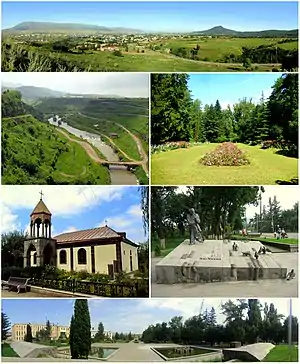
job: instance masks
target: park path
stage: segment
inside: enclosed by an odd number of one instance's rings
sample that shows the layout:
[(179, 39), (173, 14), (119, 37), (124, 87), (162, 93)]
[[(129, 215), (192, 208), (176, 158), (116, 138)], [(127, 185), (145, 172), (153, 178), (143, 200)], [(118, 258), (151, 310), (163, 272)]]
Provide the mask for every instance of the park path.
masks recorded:
[(81, 173), (77, 175), (72, 175), (61, 172), (60, 173), (62, 176), (70, 178), (76, 177), (80, 177), (85, 175), (86, 173), (86, 166), (83, 166), (83, 169)]
[[(114, 123), (117, 125), (127, 132), (129, 134), (136, 144), (140, 155), (142, 159), (139, 164), (141, 164), (143, 169), (147, 175), (149, 174), (148, 165), (148, 156), (143, 147), (141, 140), (134, 134), (125, 127), (119, 123), (108, 120), (106, 121)], [(116, 145), (112, 139), (107, 136), (103, 134), (100, 134), (105, 137), (118, 149), (129, 159), (134, 160), (131, 158), (126, 154)], [(100, 120), (94, 117), (88, 116), (79, 112), (78, 113), (79, 115), (98, 121)]]
[(16, 342), (10, 342), (10, 345), (11, 347), (19, 356), (21, 358), (27, 357), (31, 352), (37, 349), (49, 349), (49, 346), (33, 343), (22, 341), (18, 341)]
[(151, 349), (148, 345), (130, 342), (130, 343), (119, 346), (121, 347), (114, 354), (109, 357), (107, 361), (114, 362), (159, 362), (164, 361), (160, 356), (153, 351)]

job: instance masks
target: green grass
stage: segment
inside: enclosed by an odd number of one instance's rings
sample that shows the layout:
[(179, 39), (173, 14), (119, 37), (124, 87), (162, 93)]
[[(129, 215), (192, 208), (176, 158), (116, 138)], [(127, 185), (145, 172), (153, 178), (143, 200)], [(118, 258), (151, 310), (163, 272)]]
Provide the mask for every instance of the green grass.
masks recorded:
[(11, 347), (8, 343), (2, 343), (1, 345), (2, 351), (1, 355), (3, 356), (1, 357), (19, 357), (19, 356)]
[[(181, 58), (157, 51), (151, 51), (143, 53), (128, 53), (124, 52), (122, 57), (113, 55), (112, 52), (93, 52), (81, 54), (51, 52), (35, 47), (30, 47), (32, 54), (38, 54), (45, 59), (53, 59), (57, 63), (68, 63), (70, 68), (75, 67), (79, 68), (79, 71), (96, 71), (100, 72), (109, 71), (149, 72), (171, 72), (216, 71), (237, 71), (244, 72), (244, 67), (240, 64), (214, 63), (190, 60)], [(257, 65), (257, 71), (271, 71), (275, 65)], [(42, 67), (42, 60), (37, 62), (37, 67)], [(214, 52), (218, 52), (218, 48), (219, 44), (215, 44), (215, 48)], [(33, 63), (30, 67), (30, 71), (35, 67)], [(62, 67), (61, 71), (66, 71)], [(9, 71), (4, 68), (3, 71)], [(32, 62), (36, 62), (33, 58)], [(47, 72), (47, 69), (42, 70)], [(6, 57), (9, 59), (9, 55)]]
[(134, 168), (134, 173), (138, 180), (141, 185), (148, 185), (149, 181), (147, 176), (145, 172), (142, 167), (143, 166), (138, 166)]
[[(117, 133), (119, 137), (115, 138), (111, 138), (117, 147), (126, 153), (131, 158), (135, 160), (141, 160), (141, 157), (138, 151), (137, 145), (131, 136), (124, 130), (115, 123), (104, 120), (100, 116), (98, 121), (85, 116), (79, 115), (74, 115), (67, 118), (68, 124), (77, 128), (90, 132), (98, 134), (103, 134), (110, 137), (110, 133)], [(102, 141), (106, 142), (105, 137)]]
[(163, 43), (163, 48), (175, 48), (184, 47), (190, 49), (194, 48), (199, 43), (200, 49), (198, 56), (202, 58), (208, 58), (210, 61), (215, 62), (219, 59), (221, 59), (226, 55), (230, 54), (241, 55), (242, 53), (242, 47), (246, 46), (249, 47), (256, 47), (262, 45), (266, 45), (277, 44), (279, 48), (287, 49), (291, 50), (299, 48), (298, 47), (297, 41), (294, 42), (278, 44), (279, 41), (283, 39), (275, 38), (276, 39), (268, 38), (220, 38), (222, 37), (207, 39), (195, 37), (189, 39), (185, 39), (167, 40), (164, 44), (163, 42), (156, 43), (159, 44)]
[(256, 240), (262, 242), (268, 242), (281, 243), (297, 245), (298, 243), (298, 239), (290, 238), (283, 239), (269, 238), (257, 238), (259, 239), (254, 238), (250, 240)]
[(220, 167), (214, 166), (205, 166), (200, 163), (200, 160), (206, 153), (215, 149), (218, 144), (214, 143), (185, 149), (180, 149), (153, 154), (151, 160), (151, 170), (152, 184), (157, 185), (193, 185), (197, 184), (210, 185), (226, 185), (263, 184), (275, 184), (290, 181), (298, 176), (298, 159), (287, 157), (282, 155), (276, 154), (274, 149), (263, 150), (258, 146), (250, 146), (242, 144), (238, 144), (239, 148), (246, 152), (247, 156), (250, 161), (249, 165), (234, 167), (224, 166)]
[(291, 349), (291, 357), (289, 354), (289, 346), (287, 345), (277, 345), (271, 350), (263, 360), (265, 362), (298, 362), (298, 349), (296, 346), (292, 346)]
[[(160, 250), (160, 255), (158, 256), (164, 257), (166, 256), (184, 241), (187, 237), (166, 237), (165, 240), (165, 244), (166, 248)], [(160, 244), (158, 239), (156, 238), (152, 238), (151, 241), (151, 251), (154, 252), (156, 248), (156, 246)]]
[[(109, 169), (92, 161), (83, 148), (75, 142), (71, 142), (51, 125), (38, 121), (31, 116), (27, 117), (20, 116), (16, 118), (2, 118), (2, 180), (3, 184), (110, 184)], [(62, 173), (69, 175), (65, 177)]]

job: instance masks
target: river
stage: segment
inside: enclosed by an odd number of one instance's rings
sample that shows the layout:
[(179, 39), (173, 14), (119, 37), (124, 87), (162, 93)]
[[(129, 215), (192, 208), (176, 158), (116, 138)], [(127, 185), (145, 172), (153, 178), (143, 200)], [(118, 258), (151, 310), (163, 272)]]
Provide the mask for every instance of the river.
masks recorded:
[[(60, 127), (63, 128), (72, 134), (87, 141), (100, 151), (103, 156), (109, 161), (119, 161), (118, 155), (114, 151), (111, 147), (102, 141), (100, 135), (84, 131), (73, 127), (62, 121)], [(111, 181), (111, 185), (137, 185), (138, 183), (136, 176), (132, 172), (128, 171), (126, 166), (116, 165), (110, 165), (109, 168), (110, 177)], [(48, 122), (52, 125), (58, 127), (58, 122), (61, 119), (56, 114), (57, 122), (53, 122), (53, 118), (48, 119)]]

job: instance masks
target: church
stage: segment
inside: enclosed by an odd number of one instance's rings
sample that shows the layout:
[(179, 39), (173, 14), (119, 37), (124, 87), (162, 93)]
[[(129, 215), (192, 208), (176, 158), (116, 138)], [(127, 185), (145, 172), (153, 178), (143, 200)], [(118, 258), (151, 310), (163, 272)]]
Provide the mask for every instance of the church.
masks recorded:
[(52, 215), (43, 200), (41, 193), (41, 198), (32, 212), (30, 216), (30, 229), (29, 236), (24, 242), (24, 267), (35, 266), (53, 265), (60, 269), (71, 271), (86, 271), (89, 273), (94, 273), (107, 274), (112, 277), (114, 273), (125, 272), (132, 272), (138, 270), (138, 245), (130, 240), (126, 236), (126, 232), (118, 232), (107, 226), (65, 233), (52, 237), (51, 232), (52, 223), (51, 220)]

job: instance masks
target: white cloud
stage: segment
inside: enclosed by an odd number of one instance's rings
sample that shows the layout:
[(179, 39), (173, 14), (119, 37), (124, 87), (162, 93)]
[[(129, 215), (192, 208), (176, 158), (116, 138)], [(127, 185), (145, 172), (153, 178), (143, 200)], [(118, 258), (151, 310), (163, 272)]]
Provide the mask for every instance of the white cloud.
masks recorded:
[(127, 187), (104, 186), (106, 187), (98, 186), (34, 186), (2, 186), (2, 220), (8, 224), (10, 220), (12, 225), (13, 221), (13, 217), (10, 213), (12, 209), (22, 209), (20, 208), (32, 209), (37, 203), (40, 196), (39, 192), (42, 188), (44, 196), (43, 200), (53, 215), (58, 216), (70, 216), (78, 214), (96, 206), (100, 206), (102, 202), (107, 202), (120, 199), (125, 191)]
[(128, 210), (127, 213), (133, 217), (136, 218), (141, 218), (143, 214), (142, 215), (142, 210), (140, 205), (138, 204), (134, 204), (136, 205), (131, 205)]
[(5, 206), (2, 206), (1, 215), (1, 229), (2, 233), (3, 233), (19, 229), (20, 225), (18, 221), (18, 216), (12, 212), (11, 208), (7, 206), (3, 205)]
[(78, 72), (74, 73), (52, 73), (50, 78), (48, 73), (38, 72), (40, 73), (7, 73), (2, 75), (2, 84), (12, 84), (41, 87), (45, 87), (53, 90), (76, 94), (97, 94), (116, 95), (126, 97), (149, 97), (149, 75), (146, 73), (90, 73), (82, 73)]
[(128, 219), (127, 219), (122, 215), (118, 215), (116, 216), (112, 216), (108, 217), (101, 222), (98, 226), (105, 226), (106, 224), (110, 227), (117, 230), (120, 230), (120, 228), (125, 228), (131, 225), (132, 223), (133, 222)]

